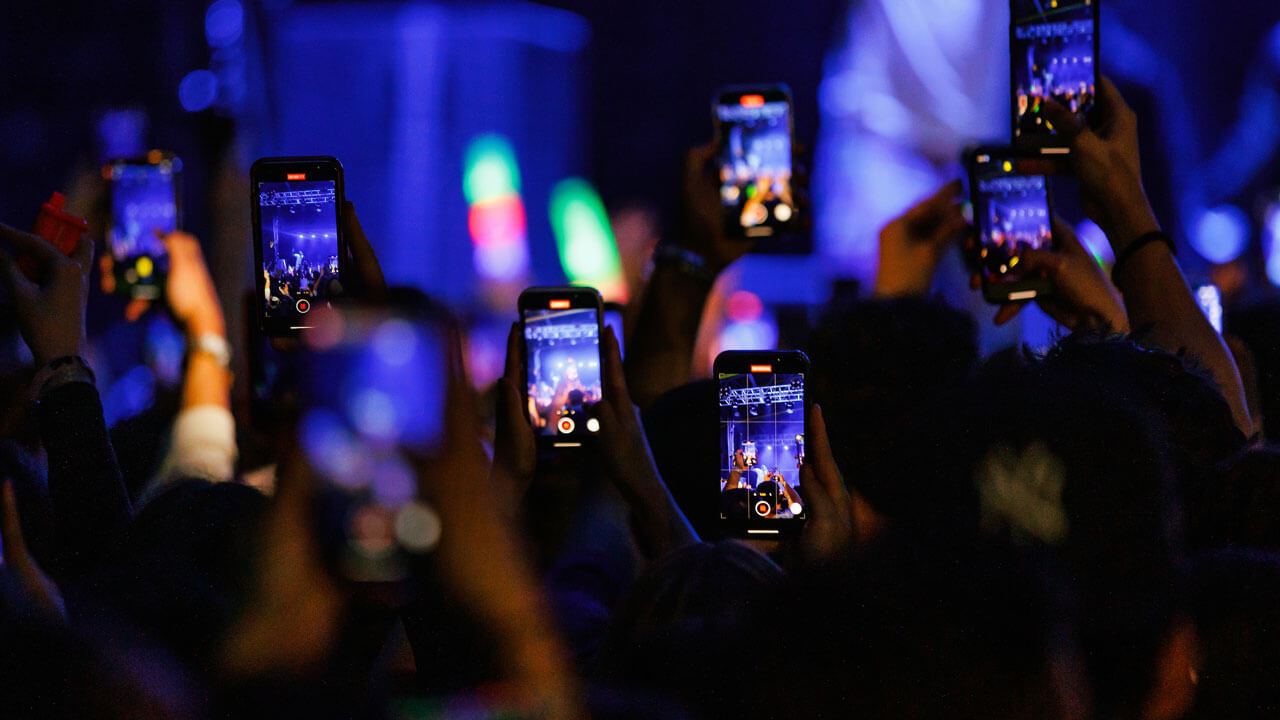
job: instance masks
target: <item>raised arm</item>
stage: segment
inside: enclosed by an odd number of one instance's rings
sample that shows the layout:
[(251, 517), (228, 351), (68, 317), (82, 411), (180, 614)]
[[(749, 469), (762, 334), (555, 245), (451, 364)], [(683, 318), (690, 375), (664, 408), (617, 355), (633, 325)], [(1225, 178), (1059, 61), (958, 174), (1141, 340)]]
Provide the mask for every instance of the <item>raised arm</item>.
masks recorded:
[(1137, 119), (1113, 84), (1106, 77), (1100, 81), (1096, 110), (1099, 119), (1094, 128), (1083, 127), (1064, 107), (1051, 102), (1046, 111), (1052, 123), (1070, 142), (1072, 163), (1080, 182), (1086, 213), (1105, 231), (1117, 259), (1112, 278), (1123, 296), (1130, 326), (1143, 342), (1175, 353), (1188, 352), (1199, 360), (1214, 378), (1230, 406), (1237, 426), (1247, 435), (1254, 433), (1239, 372), (1221, 336), (1213, 329), (1199, 307), (1174, 256), (1168, 236), (1164, 235), (1145, 195), (1140, 168)]
[(716, 279), (722, 271), (754, 246), (754, 240), (726, 237), (718, 199), (717, 178), (712, 162), (716, 151), (714, 144), (692, 149), (686, 156), (683, 186), (683, 219), (677, 241), (660, 246), (655, 257), (655, 266), (640, 302), (641, 306), (628, 344), (626, 377), (633, 401), (643, 409), (667, 391), (687, 383), (691, 377), (693, 353), (704, 305)]
[(84, 323), (94, 243), (82, 236), (71, 256), (64, 255), (41, 237), (0, 225), (0, 238), (10, 247), (35, 259), (38, 269), (33, 281), (23, 275), (11, 254), (0, 249), (0, 275), (13, 303), (22, 337), (31, 351), (38, 369), (31, 388), (38, 402), (37, 414), (41, 438), (48, 458), (48, 482), (56, 526), (58, 567), (55, 573), (61, 580), (88, 570), (119, 544), (131, 516), (131, 507), (105, 423), (101, 402), (91, 370), (82, 357), (85, 341)]

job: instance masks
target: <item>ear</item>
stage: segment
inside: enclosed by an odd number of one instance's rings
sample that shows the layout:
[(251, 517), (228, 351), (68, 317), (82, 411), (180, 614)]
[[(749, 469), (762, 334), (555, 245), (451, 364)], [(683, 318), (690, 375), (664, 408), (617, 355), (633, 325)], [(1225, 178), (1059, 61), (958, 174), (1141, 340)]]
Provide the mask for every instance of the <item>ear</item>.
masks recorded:
[(1198, 666), (1199, 648), (1198, 633), (1189, 618), (1180, 617), (1173, 623), (1156, 659), (1156, 673), (1154, 686), (1142, 713), (1143, 720), (1175, 720), (1184, 716), (1192, 707), (1196, 691), (1196, 670)]

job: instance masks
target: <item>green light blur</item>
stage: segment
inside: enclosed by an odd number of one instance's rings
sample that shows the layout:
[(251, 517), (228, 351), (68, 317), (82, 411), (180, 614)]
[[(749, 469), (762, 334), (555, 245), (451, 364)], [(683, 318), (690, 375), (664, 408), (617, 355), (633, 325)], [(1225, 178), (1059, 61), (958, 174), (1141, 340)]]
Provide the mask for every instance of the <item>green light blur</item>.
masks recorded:
[(574, 284), (591, 285), (600, 288), (621, 282), (621, 265), (615, 240), (602, 202), (593, 187), (584, 179), (570, 178), (561, 181), (552, 189), (549, 212), (562, 266), (570, 282)]
[(514, 151), (510, 143), (502, 135), (480, 135), (471, 141), (464, 154), (464, 171), (463, 188), (468, 204), (472, 205), (520, 192), (520, 177)]

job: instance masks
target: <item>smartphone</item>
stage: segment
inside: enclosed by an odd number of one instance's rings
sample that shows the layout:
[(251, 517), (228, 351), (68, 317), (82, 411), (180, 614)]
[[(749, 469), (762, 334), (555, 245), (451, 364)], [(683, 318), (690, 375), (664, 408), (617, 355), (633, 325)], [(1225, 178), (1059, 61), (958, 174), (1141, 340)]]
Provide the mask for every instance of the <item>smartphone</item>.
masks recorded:
[(1023, 276), (1017, 267), (1026, 249), (1049, 249), (1053, 246), (1049, 184), (1050, 160), (1009, 148), (978, 148), (967, 153), (969, 189), (976, 238), (968, 258), (970, 267), (981, 276), (984, 299), (993, 304), (1030, 300), (1051, 293), (1051, 284), (1043, 276)]
[(720, 426), (720, 520), (728, 534), (740, 537), (789, 535), (799, 531), (806, 518), (806, 507), (798, 491), (805, 454), (808, 358), (799, 351), (726, 351), (716, 357), (712, 371), (718, 382)]
[(1217, 284), (1207, 283), (1196, 287), (1194, 292), (1197, 302), (1212, 326), (1220, 335), (1223, 331), (1223, 309), (1221, 292)]
[(564, 448), (578, 448), (591, 443), (601, 429), (596, 408), (603, 394), (600, 355), (600, 341), (602, 326), (602, 298), (596, 289), (585, 287), (534, 287), (522, 292), (518, 302), (525, 348), (525, 397), (528, 415), (536, 434), (541, 453)]
[(156, 299), (163, 293), (168, 271), (167, 249), (157, 234), (165, 235), (181, 228), (181, 159), (171, 153), (154, 150), (142, 158), (110, 160), (103, 168), (103, 175), (107, 182), (110, 209), (106, 243), (111, 257), (111, 273), (114, 279), (115, 293), (137, 299)]
[(343, 541), (338, 543), (340, 562), (347, 577), (363, 581), (395, 581), (408, 576), (410, 555), (431, 550), (439, 536), (439, 523), (432, 510), (417, 499), (417, 464), (443, 445), (448, 381), (448, 332), (443, 322), (428, 315), (396, 310), (318, 307), (302, 335), (302, 360), (297, 362), (299, 418), (297, 430), (300, 447), (329, 494), (329, 518), (337, 518)]
[(726, 87), (716, 93), (713, 102), (713, 115), (717, 140), (721, 203), (726, 230), (731, 236), (764, 237), (783, 232), (796, 221), (797, 207), (793, 193), (792, 172), (793, 120), (790, 90), (784, 85), (746, 87)]
[(603, 324), (607, 327), (612, 328), (618, 341), (620, 354), (623, 359), (625, 359), (624, 305), (616, 302), (605, 302), (603, 312)]
[(279, 157), (258, 159), (251, 168), (251, 198), (259, 324), (263, 334), (274, 337), (292, 335), (310, 327), (309, 316), (316, 307), (328, 305), (341, 291), (346, 252), (341, 220), (344, 201), (343, 168), (334, 157)]
[(1033, 147), (1050, 154), (1062, 154), (1068, 151), (1043, 113), (1044, 100), (1053, 99), (1073, 111), (1082, 123), (1093, 106), (1099, 74), (1099, 0), (1011, 0), (1010, 49), (1011, 53), (1012, 129), (1014, 144), (1025, 147)]

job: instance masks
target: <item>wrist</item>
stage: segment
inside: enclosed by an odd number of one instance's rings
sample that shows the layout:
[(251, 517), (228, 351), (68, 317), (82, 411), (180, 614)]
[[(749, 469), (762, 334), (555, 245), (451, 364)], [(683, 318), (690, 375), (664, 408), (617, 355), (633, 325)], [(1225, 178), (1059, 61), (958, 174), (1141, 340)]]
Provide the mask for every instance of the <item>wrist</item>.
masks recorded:
[(225, 322), (220, 313), (201, 313), (181, 320), (189, 337), (197, 338), (209, 335), (216, 335), (225, 338), (226, 334)]

